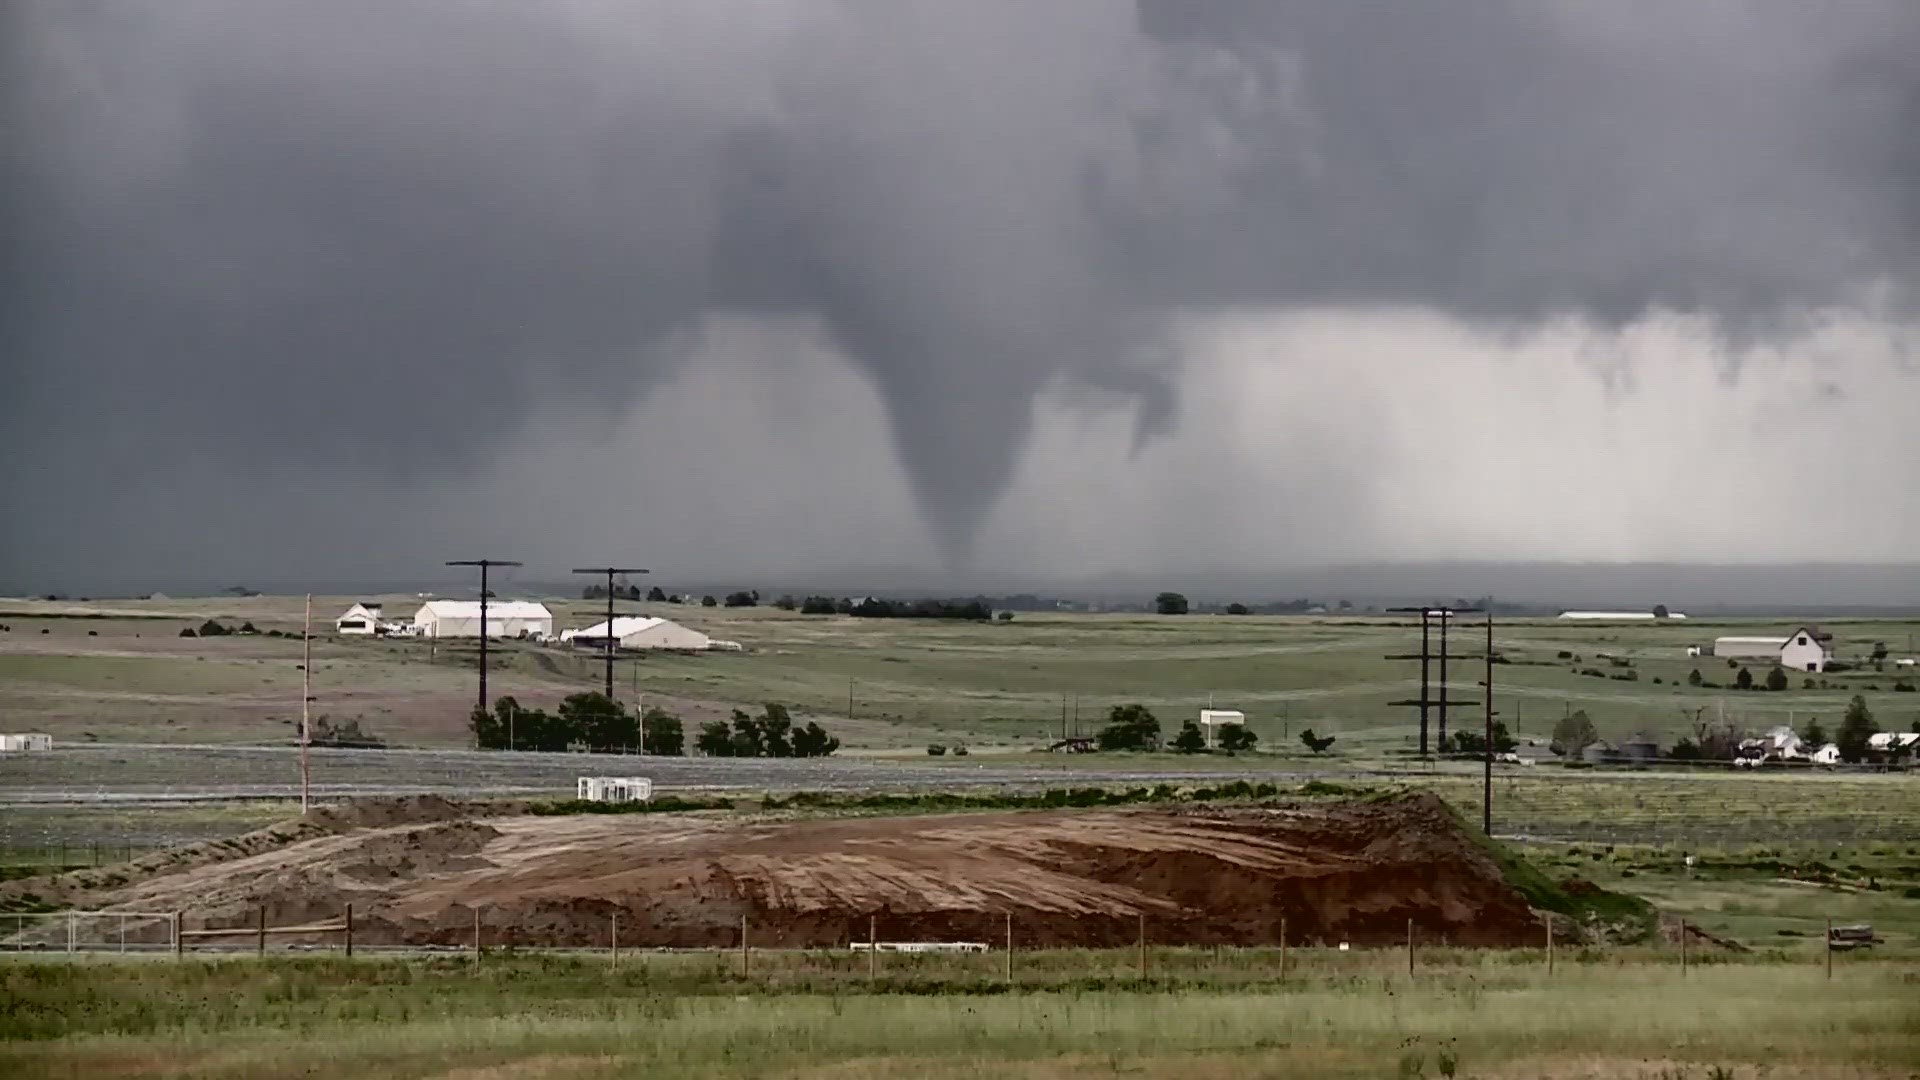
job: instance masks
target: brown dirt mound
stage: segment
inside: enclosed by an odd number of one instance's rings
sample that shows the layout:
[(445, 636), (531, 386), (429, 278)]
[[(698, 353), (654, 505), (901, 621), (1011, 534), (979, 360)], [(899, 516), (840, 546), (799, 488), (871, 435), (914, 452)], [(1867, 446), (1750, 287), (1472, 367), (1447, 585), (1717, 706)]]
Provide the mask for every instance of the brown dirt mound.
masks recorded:
[(604, 945), (611, 916), (618, 912), (622, 944), (639, 947), (730, 946), (745, 915), (756, 945), (823, 948), (865, 939), (872, 916), (883, 940), (1000, 940), (1008, 913), (1024, 946), (1131, 944), (1142, 916), (1154, 941), (1253, 945), (1289, 941), (1380, 943), (1402, 941), (1410, 918), (1426, 937), (1482, 946), (1532, 943), (1539, 935), (1537, 917), (1438, 798), (1422, 793), (1373, 801), (1293, 807), (1035, 811), (884, 818), (775, 820), (657, 814), (416, 821), (458, 811), (458, 806), (414, 805), (406, 823), (328, 832), (225, 861), (189, 867), (88, 899), (147, 911), (182, 909), (189, 927), (251, 927), (261, 906), (275, 926), (331, 918), (351, 902), (362, 939), (372, 943), (466, 944), (478, 908), (490, 943)]

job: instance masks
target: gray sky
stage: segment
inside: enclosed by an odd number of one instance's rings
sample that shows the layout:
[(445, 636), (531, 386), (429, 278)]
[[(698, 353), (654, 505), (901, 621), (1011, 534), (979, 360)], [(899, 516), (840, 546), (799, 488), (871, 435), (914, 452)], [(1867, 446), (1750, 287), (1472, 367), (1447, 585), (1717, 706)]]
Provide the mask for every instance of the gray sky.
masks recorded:
[(2, 585), (85, 588), (90, 581), (403, 577), (451, 556), (504, 553), (545, 567), (637, 557), (688, 579), (739, 576), (1070, 580), (1120, 572), (1241, 576), (1351, 559), (1910, 560), (1920, 533), (1916, 286), (1920, 276), (1920, 10), (1905, 0), (1810, 5), (1722, 0), (1683, 5), (1471, 0), (1455, 4), (874, 2), (414, 4), (185, 0), (154, 6), (17, 0), (0, 8), (0, 365)]

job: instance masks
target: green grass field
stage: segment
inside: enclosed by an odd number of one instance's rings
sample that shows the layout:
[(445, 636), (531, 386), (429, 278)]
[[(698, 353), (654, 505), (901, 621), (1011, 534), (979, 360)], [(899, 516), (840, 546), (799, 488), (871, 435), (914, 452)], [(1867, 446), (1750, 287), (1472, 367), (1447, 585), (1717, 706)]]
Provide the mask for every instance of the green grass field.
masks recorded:
[(1674, 956), (1634, 955), (1582, 960), (1564, 953), (1550, 977), (1541, 951), (1423, 952), (1411, 977), (1402, 950), (1347, 953), (1295, 950), (1283, 979), (1277, 954), (1151, 953), (1147, 979), (1133, 971), (1134, 953), (1018, 954), (1015, 986), (1005, 984), (1001, 957), (888, 958), (876, 984), (856, 958), (763, 954), (745, 978), (732, 954), (626, 956), (616, 971), (605, 957), (272, 960), (0, 961), (0, 1072), (10, 1076), (607, 1078), (628, 1077), (1355, 1077), (1397, 1076), (1659, 1078), (1908, 1077), (1920, 1064), (1920, 967), (1844, 956), (1829, 980), (1818, 963), (1773, 959), (1696, 965), (1683, 974)]
[[(979, 748), (1026, 748), (1055, 736), (1065, 716), (1091, 731), (1113, 704), (1138, 701), (1151, 706), (1170, 729), (1208, 704), (1243, 710), (1267, 751), (1297, 752), (1301, 727), (1340, 737), (1335, 753), (1381, 755), (1414, 747), (1413, 712), (1387, 704), (1416, 693), (1417, 663), (1384, 657), (1417, 649), (1418, 626), (1391, 619), (1032, 614), (993, 624), (803, 616), (777, 611), (638, 604), (625, 609), (665, 615), (746, 647), (745, 652), (621, 659), (616, 680), (621, 697), (661, 705), (697, 721), (773, 700), (829, 722), (850, 749), (916, 751), (929, 741), (963, 742)], [(0, 607), (0, 707), (20, 727), (103, 741), (258, 741), (287, 739), (300, 700), (299, 641), (264, 637), (181, 639), (178, 630), (209, 617), (289, 632), (299, 627), (299, 598), (258, 597), (72, 604), (8, 601)], [(1864, 694), (1883, 728), (1904, 730), (1920, 720), (1920, 693), (1897, 692), (1895, 681), (1920, 679), (1892, 665), (1825, 676), (1826, 688), (1802, 689), (1803, 673), (1779, 694), (1690, 687), (1690, 671), (1730, 687), (1735, 674), (1722, 659), (1686, 657), (1686, 648), (1724, 634), (1787, 633), (1789, 620), (1701, 620), (1659, 625), (1576, 624), (1524, 619), (1497, 628), (1496, 705), (1511, 730), (1543, 741), (1564, 712), (1584, 708), (1610, 740), (1646, 729), (1671, 742), (1703, 715), (1755, 730), (1818, 716), (1831, 730), (1852, 694)], [(461, 745), (474, 681), (472, 648), (333, 637), (330, 619), (349, 599), (316, 600), (315, 708), (337, 719), (356, 719), (397, 745)], [(494, 691), (549, 707), (566, 693), (600, 685), (602, 666), (595, 655), (509, 644), (494, 652)], [(1912, 654), (1920, 621), (1828, 620), (1841, 656), (1858, 659), (1884, 641), (1896, 659)], [(1480, 700), (1483, 665), (1467, 660), (1449, 672), (1454, 697)], [(602, 616), (597, 603), (552, 600), (559, 627), (583, 625)], [(1454, 639), (1458, 653), (1482, 649), (1477, 627), (1466, 627)], [(1479, 708), (1467, 707), (1454, 723), (1480, 724)], [(391, 597), (390, 611), (409, 612), (416, 600)]]

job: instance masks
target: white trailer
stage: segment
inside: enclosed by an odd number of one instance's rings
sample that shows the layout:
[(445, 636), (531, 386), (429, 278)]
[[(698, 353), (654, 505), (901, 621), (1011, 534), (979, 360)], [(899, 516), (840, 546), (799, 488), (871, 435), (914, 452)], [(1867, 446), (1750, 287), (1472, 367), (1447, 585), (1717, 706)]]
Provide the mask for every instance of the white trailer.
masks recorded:
[(583, 801), (617, 803), (646, 802), (651, 800), (652, 787), (650, 778), (638, 777), (579, 777), (577, 781), (577, 799)]
[(49, 751), (53, 748), (51, 734), (41, 733), (19, 733), (17, 734), (0, 734), (0, 752), (32, 752)]

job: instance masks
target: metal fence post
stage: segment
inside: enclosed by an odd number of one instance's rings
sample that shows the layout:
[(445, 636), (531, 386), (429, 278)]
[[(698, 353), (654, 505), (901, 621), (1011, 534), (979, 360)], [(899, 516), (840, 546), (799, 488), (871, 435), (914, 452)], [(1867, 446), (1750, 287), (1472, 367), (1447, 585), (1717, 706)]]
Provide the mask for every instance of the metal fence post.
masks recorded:
[(1283, 915), (1280, 924), (1280, 976), (1283, 981), (1287, 974), (1288, 954), (1287, 920)]
[(260, 957), (265, 956), (267, 923), (265, 910), (263, 905), (257, 909), (256, 955)]
[(67, 917), (67, 942), (66, 953), (73, 954), (76, 950), (77, 914), (69, 910)]
[(182, 936), (182, 913), (177, 910), (171, 913), (170, 925), (173, 941), (173, 948), (174, 954), (177, 959), (182, 957), (184, 952), (184, 940)]
[(353, 904), (347, 903), (344, 910), (344, 940), (346, 957), (351, 958), (353, 954)]
[(1410, 917), (1407, 922), (1407, 966), (1410, 977), (1414, 974), (1415, 968), (1414, 937), (1414, 920)]
[(617, 970), (619, 959), (618, 930), (618, 916), (617, 911), (611, 914), (610, 927), (610, 942), (611, 958), (610, 967)]
[(1010, 910), (1006, 915), (1005, 923), (1006, 951), (1005, 964), (1006, 980), (1010, 985), (1013, 980), (1013, 926)]
[(870, 915), (869, 928), (869, 976), (870, 982), (877, 977), (877, 917)]
[(1825, 948), (1825, 960), (1826, 978), (1831, 980), (1833, 971), (1833, 947), (1832, 920), (1830, 916), (1826, 919)]

